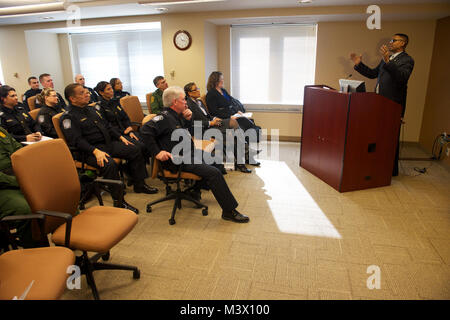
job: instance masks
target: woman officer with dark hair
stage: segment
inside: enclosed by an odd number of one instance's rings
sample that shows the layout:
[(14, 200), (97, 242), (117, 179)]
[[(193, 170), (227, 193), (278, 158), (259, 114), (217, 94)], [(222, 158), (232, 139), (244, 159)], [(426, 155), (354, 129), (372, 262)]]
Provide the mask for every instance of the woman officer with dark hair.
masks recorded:
[(25, 141), (30, 142), (40, 141), (42, 137), (41, 129), (39, 125), (28, 113), (21, 103), (18, 102), (18, 98), (15, 89), (6, 85), (1, 87), (0, 88), (0, 125), (10, 133), (16, 141), (23, 142)]
[[(114, 92), (110, 83), (101, 80), (94, 89), (99, 94), (99, 101), (94, 107), (98, 111), (99, 111), (104, 119), (109, 122), (111, 126), (121, 133), (123, 137), (124, 137), (139, 148), (145, 159), (148, 160), (149, 154), (145, 145), (139, 138), (138, 134), (134, 132), (129, 118), (127, 114), (120, 105), (120, 100), (114, 97)], [(156, 188), (148, 187), (156, 192)], [(130, 180), (129, 184), (133, 182)]]
[(130, 94), (130, 93), (126, 91), (123, 91), (123, 85), (120, 79), (118, 78), (111, 78), (109, 82), (114, 92), (114, 98), (120, 99), (120, 98), (131, 95)]

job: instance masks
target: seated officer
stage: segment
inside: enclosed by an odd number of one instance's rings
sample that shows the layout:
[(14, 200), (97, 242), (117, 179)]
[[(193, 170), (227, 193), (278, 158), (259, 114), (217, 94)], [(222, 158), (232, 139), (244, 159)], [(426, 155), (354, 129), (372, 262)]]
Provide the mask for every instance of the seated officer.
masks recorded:
[[(126, 159), (128, 162), (128, 171), (134, 183), (134, 191), (137, 193), (156, 193), (155, 189), (151, 189), (145, 184), (144, 179), (146, 172), (145, 161), (139, 149), (108, 124), (94, 108), (88, 107), (90, 96), (89, 92), (80, 85), (75, 83), (68, 85), (65, 89), (65, 96), (69, 102), (69, 111), (65, 112), (61, 117), (61, 128), (69, 145), (75, 148), (86, 156), (85, 160), (88, 165), (96, 167), (100, 169), (100, 174), (106, 179), (120, 180), (118, 168), (112, 157)], [(114, 187), (111, 193), (115, 206), (117, 206), (120, 197), (119, 188)], [(128, 204), (124, 200), (123, 207), (139, 213), (137, 209)]]
[(66, 110), (58, 106), (58, 98), (57, 94), (55, 90), (51, 88), (45, 88), (41, 93), (37, 95), (37, 99), (41, 106), (37, 117), (37, 121), (41, 127), (42, 133), (46, 136), (54, 138), (58, 138), (57, 132), (53, 125), (52, 117), (59, 113), (67, 111)]
[(9, 86), (2, 86), (0, 89), (0, 125), (12, 135), (14, 139), (20, 142), (26, 141), (29, 142), (40, 141), (42, 137), (40, 125), (28, 114), (22, 104), (18, 103), (18, 98), (15, 89)]
[[(97, 85), (95, 89), (98, 93), (100, 97), (99, 102), (95, 105), (95, 109), (101, 113), (103, 118), (107, 120), (109, 124), (124, 136), (128, 140), (138, 147), (143, 154), (144, 158), (147, 162), (149, 156), (145, 144), (138, 138), (138, 133), (133, 131), (130, 120), (126, 112), (121, 107), (119, 99), (114, 98), (114, 92), (110, 84), (106, 81), (100, 81)], [(150, 187), (148, 188), (157, 192), (157, 189)], [(147, 176), (143, 177), (147, 179)]]
[[(54, 89), (54, 84), (51, 75), (47, 73), (46, 73), (39, 75), (39, 80), (43, 88), (43, 89), (48, 88)], [(57, 104), (59, 108), (66, 109), (67, 111), (67, 106), (65, 101), (62, 96), (58, 93), (57, 94), (58, 98), (58, 102)], [(39, 106), (37, 103), (36, 108), (40, 107)]]
[(126, 91), (123, 91), (123, 85), (120, 79), (118, 78), (111, 78), (110, 80), (110, 84), (112, 87), (114, 91), (114, 98), (118, 99), (119, 100), (123, 97), (131, 95), (130, 94), (130, 93)]
[(25, 107), (25, 108), (29, 113), (28, 98), (35, 96), (41, 92), (41, 88), (40, 90), (39, 85), (38, 79), (34, 76), (32, 76), (28, 78), (28, 84), (30, 85), (30, 89), (25, 92), (23, 97), (23, 101), (22, 102)]
[(150, 107), (151, 105), (151, 113), (156, 114), (157, 114), (162, 111), (163, 107), (164, 108), (162, 96), (165, 89), (167, 89), (168, 85), (168, 84), (163, 76), (158, 76), (154, 78), (153, 82), (155, 86), (157, 89), (156, 91), (152, 93), (151, 102)]
[[(173, 172), (177, 172), (178, 167), (173, 163), (174, 157), (171, 152), (178, 142), (171, 139), (172, 133), (177, 129), (181, 129), (183, 134), (189, 139), (190, 135), (187, 129), (191, 124), (192, 113), (186, 106), (185, 94), (182, 88), (178, 87), (169, 87), (164, 91), (163, 100), (165, 107), (161, 113), (145, 124), (141, 128), (141, 135), (152, 156), (161, 161), (163, 167)], [(231, 192), (220, 170), (213, 166), (203, 163), (199, 164), (195, 164), (193, 160), (194, 152), (194, 146), (193, 142), (190, 138), (190, 147), (189, 154), (183, 154), (183, 159), (189, 158), (191, 160), (181, 164), (184, 172), (190, 172), (202, 177), (201, 183), (206, 183), (212, 192), (222, 209), (222, 218), (236, 222), (248, 222), (249, 218), (236, 210), (238, 204)], [(201, 185), (196, 183), (197, 192), (199, 192)]]
[(93, 103), (97, 102), (99, 99), (99, 98), (96, 92), (91, 88), (85, 86), (85, 79), (83, 75), (79, 74), (78, 73), (75, 77), (75, 83), (77, 83), (81, 85), (90, 92), (91, 97), (90, 98), (90, 104)]
[[(13, 171), (10, 158), (13, 153), (22, 147), (4, 128), (0, 127), (0, 219), (6, 216), (13, 215), (24, 215), (31, 214), (31, 210), (19, 187), (19, 186)], [(15, 227), (17, 231), (17, 235), (21, 241), (21, 245), (24, 247), (32, 247), (31, 224), (29, 220), (25, 222), (18, 222), (10, 225), (10, 227)]]

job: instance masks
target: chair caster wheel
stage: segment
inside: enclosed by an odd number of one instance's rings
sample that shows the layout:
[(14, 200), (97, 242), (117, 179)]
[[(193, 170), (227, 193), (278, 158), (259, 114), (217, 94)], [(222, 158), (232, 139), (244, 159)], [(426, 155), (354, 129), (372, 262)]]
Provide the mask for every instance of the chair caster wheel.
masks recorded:
[(208, 208), (204, 208), (202, 211), (202, 215), (205, 216), (209, 215), (208, 214)]
[(152, 211), (152, 210), (151, 206), (147, 206), (146, 212), (147, 211), (149, 213), (153, 212)]
[(140, 270), (138, 269), (136, 270), (134, 270), (133, 273), (133, 279), (140, 279)]
[(169, 219), (169, 223), (170, 225), (174, 225), (175, 223), (175, 219)]
[(101, 257), (103, 261), (108, 261), (110, 258), (110, 252), (108, 252)]

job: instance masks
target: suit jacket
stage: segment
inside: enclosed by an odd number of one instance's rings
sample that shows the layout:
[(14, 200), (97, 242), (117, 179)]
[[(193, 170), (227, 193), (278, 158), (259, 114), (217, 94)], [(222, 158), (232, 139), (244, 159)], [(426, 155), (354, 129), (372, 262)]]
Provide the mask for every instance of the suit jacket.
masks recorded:
[(378, 78), (377, 83), (379, 86), (379, 94), (380, 94), (398, 103), (403, 106), (402, 116), (404, 115), (406, 103), (407, 89), (407, 83), (408, 81), (414, 66), (414, 60), (406, 52), (402, 52), (393, 59), (389, 63), (385, 63), (383, 58), (377, 67), (373, 69), (367, 66), (362, 62), (354, 66), (354, 69), (363, 75), (371, 79)]
[[(213, 117), (209, 114), (207, 109), (206, 108), (203, 104), (201, 100), (194, 101), (192, 98), (187, 98), (187, 103), (188, 107), (192, 112), (192, 121), (201, 121), (203, 130), (205, 130), (209, 128), (209, 122), (213, 120)], [(202, 106), (206, 113), (206, 114), (203, 112), (198, 103), (200, 103)]]
[[(231, 102), (227, 99), (215, 89), (208, 91), (206, 98), (206, 103), (208, 107), (209, 112), (212, 116), (217, 117), (223, 119), (227, 119), (231, 117), (234, 113), (231, 109)], [(226, 92), (223, 88), (222, 90)]]

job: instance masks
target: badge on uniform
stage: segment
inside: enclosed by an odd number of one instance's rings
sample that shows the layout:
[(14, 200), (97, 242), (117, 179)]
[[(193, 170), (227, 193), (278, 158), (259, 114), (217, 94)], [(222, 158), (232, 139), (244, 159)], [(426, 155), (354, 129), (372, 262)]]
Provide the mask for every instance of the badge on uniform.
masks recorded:
[(97, 110), (100, 111), (100, 107), (97, 103), (95, 106), (96, 111)]
[(153, 95), (152, 95), (151, 99), (151, 103), (153, 103), (155, 99)]
[(41, 123), (43, 123), (45, 119), (44, 115), (40, 115), (38, 118), (38, 122)]
[(163, 116), (162, 115), (158, 115), (154, 117), (151, 119), (151, 120), (155, 122), (157, 122), (163, 119)]
[(70, 129), (71, 127), (71, 120), (69, 119), (64, 119), (63, 121), (63, 125), (64, 129)]

